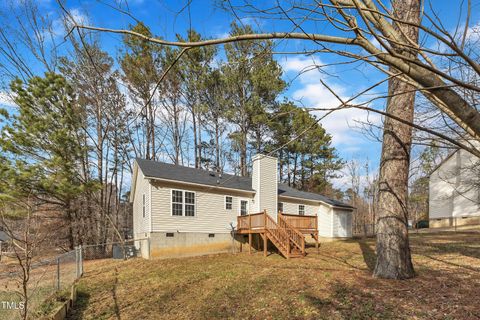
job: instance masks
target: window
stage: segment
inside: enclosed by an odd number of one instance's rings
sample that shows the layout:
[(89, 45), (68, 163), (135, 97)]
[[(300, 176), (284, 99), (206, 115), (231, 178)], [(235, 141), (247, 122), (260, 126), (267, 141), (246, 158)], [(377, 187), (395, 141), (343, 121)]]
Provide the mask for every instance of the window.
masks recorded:
[(144, 193), (142, 196), (142, 210), (143, 218), (145, 218), (146, 214), (146, 197)]
[(195, 214), (195, 193), (185, 191), (185, 216), (194, 216)]
[(276, 205), (278, 206), (278, 211), (283, 213), (284, 211), (283, 204), (284, 203), (280, 202)]
[(299, 205), (298, 208), (298, 214), (301, 215), (305, 215), (305, 205)]
[(172, 190), (172, 216), (195, 216), (195, 193), (193, 192), (177, 190)]
[(242, 215), (243, 216), (248, 214), (248, 201), (246, 200), (240, 200), (240, 215)]
[(183, 192), (181, 191), (176, 190), (172, 190), (172, 215), (177, 216), (182, 216), (183, 214)]
[(232, 210), (233, 206), (233, 197), (229, 196), (226, 196), (225, 199), (225, 209), (228, 210)]

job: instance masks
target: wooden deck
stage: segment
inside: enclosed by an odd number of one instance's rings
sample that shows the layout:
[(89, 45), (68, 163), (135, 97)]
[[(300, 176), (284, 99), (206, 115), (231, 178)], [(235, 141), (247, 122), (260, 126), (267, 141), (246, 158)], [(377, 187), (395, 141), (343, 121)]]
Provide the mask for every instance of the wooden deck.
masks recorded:
[(318, 251), (318, 230), (317, 226), (318, 216), (303, 216), (291, 214), (287, 214), (279, 212), (276, 221), (265, 211), (261, 212), (237, 217), (237, 234), (248, 234), (249, 246), (249, 253), (251, 253), (252, 243), (252, 234), (259, 234), (263, 241), (263, 247), (264, 255), (267, 255), (268, 240), (274, 244), (277, 248), (286, 258), (299, 257), (305, 256), (305, 234), (310, 234), (316, 240), (316, 247)]

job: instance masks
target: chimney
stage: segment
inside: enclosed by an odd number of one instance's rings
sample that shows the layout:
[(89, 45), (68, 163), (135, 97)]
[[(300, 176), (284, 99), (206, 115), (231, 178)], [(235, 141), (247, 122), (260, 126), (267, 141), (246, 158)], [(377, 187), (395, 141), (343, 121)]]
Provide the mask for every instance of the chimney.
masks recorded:
[(253, 158), (252, 189), (256, 191), (253, 206), (253, 213), (262, 212), (260, 211), (266, 210), (269, 215), (276, 220), (277, 214), (277, 203), (278, 183), (277, 179), (278, 175), (277, 170), (277, 158), (260, 154), (256, 154)]

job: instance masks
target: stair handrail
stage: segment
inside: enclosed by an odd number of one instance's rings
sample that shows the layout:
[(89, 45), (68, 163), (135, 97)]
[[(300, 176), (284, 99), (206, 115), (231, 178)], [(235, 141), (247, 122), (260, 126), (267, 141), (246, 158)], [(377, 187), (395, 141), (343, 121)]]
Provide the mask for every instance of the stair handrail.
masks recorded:
[[(271, 234), (276, 240), (282, 248), (278, 248), (278, 249), (286, 251), (286, 254), (284, 251), (284, 253), (288, 259), (289, 258), (290, 252), (289, 243), (290, 238), (288, 234), (285, 230), (284, 228), (279, 227), (277, 223), (265, 212), (265, 230)], [(270, 228), (268, 225), (269, 221), (275, 228)]]
[(282, 224), (283, 224), (286, 231), (292, 241), (302, 252), (303, 253), (305, 253), (305, 238), (303, 234), (297, 229), (290, 224), (283, 216), (280, 211), (278, 214), (279, 220), (278, 218), (279, 224), (282, 228)]

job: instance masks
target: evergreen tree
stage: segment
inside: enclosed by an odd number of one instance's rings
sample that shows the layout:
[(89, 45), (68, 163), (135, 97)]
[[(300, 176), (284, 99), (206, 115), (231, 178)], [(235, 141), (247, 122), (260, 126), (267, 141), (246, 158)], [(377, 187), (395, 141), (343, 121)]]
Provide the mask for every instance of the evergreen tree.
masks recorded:
[[(238, 151), (240, 160), (239, 169), (241, 176), (247, 176), (248, 149), (249, 138), (252, 138), (251, 143), (256, 153), (262, 152), (265, 146), (265, 135), (268, 128), (268, 122), (269, 114), (276, 104), (276, 99), (286, 86), (281, 78), (282, 72), (281, 68), (273, 58), (271, 41), (244, 41), (225, 44), (227, 63), (221, 68), (225, 78), (226, 102), (228, 107), (227, 114), (228, 119), (236, 126), (236, 130), (230, 134), (234, 150)], [(250, 26), (240, 26), (233, 22), (230, 36), (254, 33)]]
[(92, 186), (84, 183), (79, 173), (79, 161), (84, 151), (80, 127), (82, 121), (73, 89), (62, 76), (52, 73), (46, 73), (44, 77), (32, 77), (26, 86), (21, 80), (12, 81), (11, 89), (15, 96), (15, 102), (18, 107), (17, 112), (9, 114), (2, 110), (3, 116), (8, 118), (0, 138), (0, 147), (6, 156), (0, 167), (2, 174), (0, 190), (17, 198), (34, 197), (38, 203), (47, 203), (56, 205), (63, 209), (69, 222), (69, 238), (71, 248), (75, 245), (74, 241), (76, 212), (75, 199), (87, 189)]

